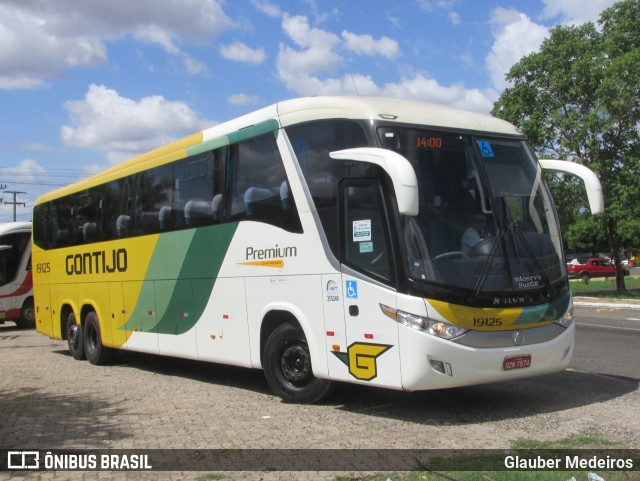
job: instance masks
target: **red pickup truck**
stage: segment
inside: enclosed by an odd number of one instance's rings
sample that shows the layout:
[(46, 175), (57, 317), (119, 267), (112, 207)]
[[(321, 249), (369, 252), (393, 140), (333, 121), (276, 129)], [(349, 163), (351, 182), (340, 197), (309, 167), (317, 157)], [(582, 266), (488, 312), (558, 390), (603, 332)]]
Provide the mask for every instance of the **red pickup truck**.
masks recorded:
[[(603, 258), (599, 258), (577, 259), (577, 258), (566, 264), (569, 276), (572, 279), (580, 278), (586, 282), (593, 277), (615, 277), (615, 265), (607, 259)], [(629, 275), (629, 271), (626, 266), (622, 266), (624, 275)]]

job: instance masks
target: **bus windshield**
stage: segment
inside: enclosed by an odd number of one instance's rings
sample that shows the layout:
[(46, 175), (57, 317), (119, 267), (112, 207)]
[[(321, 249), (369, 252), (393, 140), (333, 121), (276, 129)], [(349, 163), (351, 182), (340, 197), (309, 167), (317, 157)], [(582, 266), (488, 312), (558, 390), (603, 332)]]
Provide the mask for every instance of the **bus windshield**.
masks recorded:
[(416, 128), (379, 127), (378, 134), (382, 146), (398, 152), (409, 160), (415, 169), (419, 186), (419, 213), (416, 217), (404, 216), (402, 220), (409, 275), (414, 280), (437, 284), (462, 292), (469, 302), (490, 296), (494, 299), (506, 298), (511, 299), (555, 296), (554, 286), (566, 276), (557, 216), (541, 172), (524, 140), (499, 138), (427, 130)]

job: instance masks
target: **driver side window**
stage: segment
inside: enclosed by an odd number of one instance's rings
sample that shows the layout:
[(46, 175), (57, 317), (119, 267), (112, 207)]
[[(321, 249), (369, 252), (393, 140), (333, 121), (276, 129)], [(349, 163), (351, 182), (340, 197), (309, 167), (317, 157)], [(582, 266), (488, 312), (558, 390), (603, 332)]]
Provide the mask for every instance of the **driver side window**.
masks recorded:
[(342, 215), (342, 262), (357, 270), (388, 283), (393, 280), (393, 268), (388, 229), (381, 191), (377, 181), (373, 180), (348, 180), (341, 183)]

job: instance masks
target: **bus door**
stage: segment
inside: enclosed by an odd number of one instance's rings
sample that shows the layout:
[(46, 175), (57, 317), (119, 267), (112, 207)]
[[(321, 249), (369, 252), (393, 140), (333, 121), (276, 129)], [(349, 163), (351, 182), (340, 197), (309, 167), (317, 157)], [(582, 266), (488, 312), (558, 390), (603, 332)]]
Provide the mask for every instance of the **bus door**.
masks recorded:
[(340, 189), (341, 246), (343, 303), (346, 337), (346, 348), (341, 354), (342, 360), (347, 366), (350, 380), (358, 380), (376, 385), (396, 388), (401, 387), (400, 364), (398, 341), (398, 324), (385, 315), (382, 307), (397, 309), (397, 293), (393, 287), (395, 280), (395, 270), (389, 223), (379, 179), (349, 179), (342, 182)]

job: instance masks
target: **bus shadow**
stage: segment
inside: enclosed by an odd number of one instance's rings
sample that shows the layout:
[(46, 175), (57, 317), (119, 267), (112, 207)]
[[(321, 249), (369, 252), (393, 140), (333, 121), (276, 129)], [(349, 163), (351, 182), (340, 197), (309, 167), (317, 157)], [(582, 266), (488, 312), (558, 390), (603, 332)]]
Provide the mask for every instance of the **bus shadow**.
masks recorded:
[[(640, 383), (638, 379), (566, 370), (559, 373), (512, 381), (474, 386), (428, 391), (404, 392), (353, 384), (337, 383), (331, 396), (321, 403), (323, 406), (349, 412), (422, 424), (440, 426), (473, 424), (522, 418), (536, 415), (563, 411), (606, 402), (638, 390)], [(119, 351), (110, 365), (148, 371), (159, 375), (180, 377), (203, 383), (234, 388), (273, 397), (261, 370), (244, 368), (199, 361), (123, 351)], [(69, 355), (68, 351), (60, 349), (59, 354)]]
[(32, 449), (47, 449), (72, 446), (106, 448), (113, 441), (133, 437), (128, 424), (117, 424), (110, 421), (123, 414), (125, 409), (105, 400), (88, 396), (83, 393), (54, 394), (35, 387), (10, 391), (3, 391), (0, 397), (0, 408), (3, 418), (0, 424), (0, 446), (4, 445), (8, 450), (26, 446)]
[(640, 383), (638, 379), (567, 370), (558, 373), (514, 381), (439, 390), (406, 393), (352, 385), (342, 385), (329, 402), (341, 410), (429, 425), (463, 425), (508, 420), (568, 410), (610, 401), (638, 390)]
[(114, 359), (110, 364), (125, 367), (129, 367), (167, 376), (172, 376), (189, 379), (200, 382), (239, 388), (264, 394), (271, 393), (261, 370), (252, 369), (202, 361), (149, 354), (121, 350), (116, 352)]

